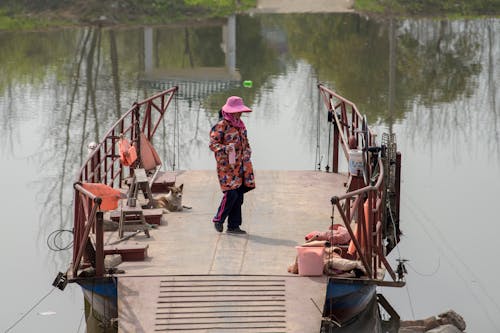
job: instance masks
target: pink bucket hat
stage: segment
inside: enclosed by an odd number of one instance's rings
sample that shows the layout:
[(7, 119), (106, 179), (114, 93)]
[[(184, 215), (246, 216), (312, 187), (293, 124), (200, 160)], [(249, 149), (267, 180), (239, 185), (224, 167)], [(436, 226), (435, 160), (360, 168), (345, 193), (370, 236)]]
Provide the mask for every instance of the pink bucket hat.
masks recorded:
[(222, 108), (223, 111), (227, 113), (251, 112), (253, 111), (249, 108), (250, 107), (245, 106), (241, 97), (236, 96), (232, 96), (227, 99), (226, 103)]

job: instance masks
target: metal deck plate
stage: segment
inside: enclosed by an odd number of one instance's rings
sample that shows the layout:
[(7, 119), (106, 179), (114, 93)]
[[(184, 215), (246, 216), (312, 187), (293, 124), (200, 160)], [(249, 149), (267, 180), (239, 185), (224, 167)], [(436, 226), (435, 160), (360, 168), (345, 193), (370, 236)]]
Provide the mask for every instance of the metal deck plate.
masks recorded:
[(169, 276), (127, 277), (119, 279), (118, 287), (119, 301), (119, 332), (233, 332), (256, 333), (319, 332), (326, 279), (321, 277), (275, 276), (241, 275), (195, 275), (191, 276)]

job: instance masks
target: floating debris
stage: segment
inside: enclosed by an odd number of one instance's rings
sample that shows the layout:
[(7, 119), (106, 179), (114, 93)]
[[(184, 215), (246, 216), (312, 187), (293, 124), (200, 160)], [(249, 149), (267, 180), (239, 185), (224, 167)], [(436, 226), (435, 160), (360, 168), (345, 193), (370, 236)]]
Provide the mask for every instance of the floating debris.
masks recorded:
[(428, 317), (428, 318), (420, 320), (415, 320), (401, 321), (400, 326), (399, 333), (427, 332), (431, 333), (446, 333), (465, 332), (466, 324), (463, 318), (458, 314), (452, 310), (448, 310), (447, 312), (442, 313), (437, 316)]
[(57, 313), (53, 311), (46, 311), (44, 312), (39, 312), (38, 315), (45, 316), (49, 316), (54, 315)]

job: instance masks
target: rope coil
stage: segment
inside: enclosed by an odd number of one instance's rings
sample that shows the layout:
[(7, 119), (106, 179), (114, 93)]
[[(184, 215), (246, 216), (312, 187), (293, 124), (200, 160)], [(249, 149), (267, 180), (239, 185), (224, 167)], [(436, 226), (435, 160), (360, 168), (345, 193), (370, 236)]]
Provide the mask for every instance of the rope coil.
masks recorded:
[[(70, 249), (73, 245), (73, 232), (72, 230), (64, 229), (59, 229), (52, 232), (48, 235), (47, 240), (46, 242), (49, 249), (56, 252), (58, 251), (62, 251)], [(65, 245), (61, 245), (63, 241), (62, 239), (62, 235), (67, 232), (71, 234), (71, 240)]]

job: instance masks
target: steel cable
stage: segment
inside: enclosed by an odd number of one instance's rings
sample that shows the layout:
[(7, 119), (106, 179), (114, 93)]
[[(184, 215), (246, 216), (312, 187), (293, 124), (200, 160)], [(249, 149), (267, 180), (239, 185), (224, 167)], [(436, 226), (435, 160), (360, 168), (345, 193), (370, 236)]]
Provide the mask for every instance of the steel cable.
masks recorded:
[[(483, 294), (495, 307), (500, 312), (500, 305), (488, 292), (477, 275), (464, 261), (449, 243), (446, 238), (437, 226), (438, 224), (429, 217), (427, 215), (423, 210), (419, 208), (413, 199), (406, 192), (405, 195), (410, 202), (414, 207), (407, 205), (406, 206), (410, 211), (415, 219), (419, 221), (418, 225), (422, 227), (423, 230), (429, 238), (434, 244), (435, 248), (445, 257), (449, 259), (448, 262), (459, 278), (464, 283), (474, 299), (482, 309), (489, 322), (497, 329), (499, 328), (491, 316), (487, 308), (473, 291), (466, 277), (464, 277), (457, 266), (446, 252), (447, 249), (451, 254), (468, 272), (476, 282)], [(428, 230), (425, 224), (432, 226), (436, 232), (432, 233)], [(423, 218), (418, 218), (420, 213)], [(434, 237), (438, 237), (437, 241)]]
[(38, 301), (25, 313), (12, 325), (4, 332), (6, 333), (8, 332), (16, 326), (35, 308), (52, 293), (56, 288), (54, 287), (44, 296)]

